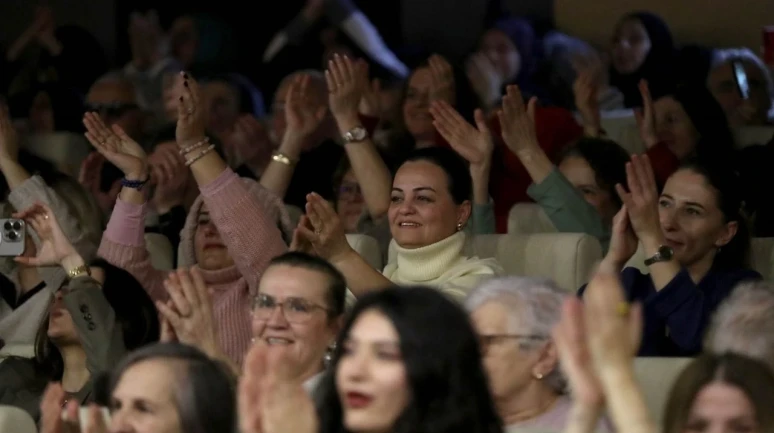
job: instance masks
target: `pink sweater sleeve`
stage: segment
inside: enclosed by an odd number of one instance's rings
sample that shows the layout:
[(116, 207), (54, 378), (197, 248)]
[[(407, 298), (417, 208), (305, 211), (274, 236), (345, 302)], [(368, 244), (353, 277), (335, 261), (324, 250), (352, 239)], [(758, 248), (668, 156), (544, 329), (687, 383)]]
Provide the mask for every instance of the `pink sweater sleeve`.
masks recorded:
[(163, 286), (165, 272), (157, 270), (153, 267), (145, 244), (144, 235), (146, 206), (128, 203), (118, 199), (115, 206), (98, 250), (98, 255), (113, 265), (125, 270), (135, 277), (146, 290), (153, 300), (165, 301), (168, 295)]
[(285, 252), (287, 248), (277, 224), (269, 219), (263, 209), (262, 204), (231, 169), (227, 169), (214, 181), (199, 188), (209, 211), (210, 217), (218, 229), (220, 235), (241, 274), (246, 280), (251, 291), (256, 291), (263, 272), (272, 258)]

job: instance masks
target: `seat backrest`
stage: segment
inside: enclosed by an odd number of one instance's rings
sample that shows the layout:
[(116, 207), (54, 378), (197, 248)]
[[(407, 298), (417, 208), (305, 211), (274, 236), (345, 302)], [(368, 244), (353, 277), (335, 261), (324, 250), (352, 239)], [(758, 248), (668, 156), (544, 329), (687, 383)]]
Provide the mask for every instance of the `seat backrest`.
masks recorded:
[(384, 269), (384, 265), (381, 250), (377, 241), (372, 237), (360, 234), (346, 234), (347, 240), (350, 246), (364, 258), (366, 262), (380, 272)]
[(0, 405), (0, 432), (27, 433), (37, 433), (37, 427), (32, 417), (25, 411), (23, 409), (12, 406)]
[(598, 241), (589, 235), (572, 233), (540, 233), (532, 234), (484, 235), (475, 236), (467, 246), (465, 253), (483, 258), (494, 257), (499, 261), (508, 275), (543, 277), (552, 279), (562, 288), (574, 292), (587, 282), (592, 272), (602, 257), (602, 250)]
[(510, 210), (508, 219), (507, 228), (508, 234), (556, 233), (557, 231), (551, 220), (538, 203), (516, 203)]
[(735, 141), (737, 147), (742, 148), (754, 145), (760, 145), (767, 144), (774, 136), (774, 127), (770, 126), (745, 126), (734, 131)]
[(673, 384), (679, 375), (693, 358), (686, 358), (643, 357), (635, 358), (634, 366), (636, 378), (643, 393), (648, 409), (659, 428), (662, 423), (665, 406)]

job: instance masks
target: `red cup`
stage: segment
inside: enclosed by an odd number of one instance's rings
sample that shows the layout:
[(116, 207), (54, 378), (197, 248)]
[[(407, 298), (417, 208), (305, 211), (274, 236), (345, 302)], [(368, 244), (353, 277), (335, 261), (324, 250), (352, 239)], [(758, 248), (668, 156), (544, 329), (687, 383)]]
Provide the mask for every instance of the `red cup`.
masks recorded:
[(774, 26), (765, 26), (762, 32), (763, 40), (762, 51), (764, 62), (769, 65), (774, 65)]

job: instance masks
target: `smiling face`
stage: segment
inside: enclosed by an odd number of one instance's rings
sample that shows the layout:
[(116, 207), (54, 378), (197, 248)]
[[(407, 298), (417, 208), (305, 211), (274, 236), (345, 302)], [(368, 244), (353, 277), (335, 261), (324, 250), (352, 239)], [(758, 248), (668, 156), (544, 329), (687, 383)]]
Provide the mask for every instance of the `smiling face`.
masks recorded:
[(736, 128), (748, 125), (766, 125), (768, 118), (768, 113), (771, 108), (772, 102), (768, 94), (767, 83), (760, 69), (753, 63), (749, 61), (741, 61), (745, 72), (750, 94), (748, 100), (742, 99), (737, 85), (732, 61), (723, 63), (710, 70), (707, 80), (707, 86), (726, 114), (730, 127)]
[(657, 136), (659, 141), (667, 145), (669, 149), (673, 152), (678, 159), (682, 160), (693, 154), (699, 141), (700, 135), (691, 119), (680, 103), (670, 96), (665, 96), (655, 101), (654, 106)]
[(618, 210), (616, 204), (611, 198), (609, 190), (600, 186), (597, 182), (596, 174), (590, 165), (583, 157), (577, 156), (568, 156), (562, 160), (558, 167), (559, 170), (578, 191), (588, 203), (592, 205), (605, 222), (612, 222), (613, 217)]
[(458, 224), (465, 225), (470, 215), (470, 202), (467, 201), (460, 205), (455, 204), (450, 192), (446, 173), (442, 168), (430, 162), (421, 160), (405, 162), (395, 175), (388, 214), (392, 236), (402, 248), (417, 248), (433, 244), (455, 234)]
[(327, 349), (334, 341), (340, 325), (338, 320), (330, 319), (326, 310), (330, 308), (327, 297), (331, 282), (327, 276), (314, 270), (286, 265), (273, 265), (266, 269), (261, 279), (257, 298), (253, 306), (252, 333), (256, 344), (271, 346), (280, 345), (289, 348), (307, 378), (319, 372), (322, 368), (322, 361)]
[(415, 70), (409, 79), (408, 86), (403, 105), (403, 116), (406, 127), (409, 133), (413, 136), (416, 141), (428, 141), (433, 140), (435, 133), (435, 129), (432, 123), (432, 118), (429, 111), (429, 100), (432, 81), (432, 76), (429, 67), (422, 67)]
[(234, 265), (234, 261), (222, 240), (217, 228), (210, 218), (206, 205), (203, 204), (198, 216), (194, 240), (195, 256), (198, 264), (202, 269), (209, 270), (214, 270), (223, 269)]
[(629, 18), (620, 23), (613, 37), (612, 44), (612, 64), (616, 71), (621, 74), (630, 74), (638, 70), (644, 63), (651, 48), (651, 41), (646, 29), (640, 20), (636, 18)]
[(659, 212), (661, 227), (667, 243), (674, 251), (674, 256), (681, 265), (688, 267), (700, 264), (709, 269), (719, 248), (729, 243), (736, 233), (738, 226), (736, 222), (725, 222), (723, 213), (718, 206), (717, 192), (707, 182), (704, 176), (689, 169), (681, 169), (668, 179), (659, 201)]
[(185, 369), (182, 362), (162, 359), (153, 359), (135, 363), (125, 371), (118, 382), (112, 394), (110, 432), (153, 433), (181, 433), (181, 425), (175, 393), (181, 379), (181, 369)]
[(389, 432), (400, 415), (410, 402), (411, 398), (406, 369), (400, 347), (400, 338), (394, 326), (385, 315), (375, 310), (371, 310), (362, 313), (356, 320), (343, 344), (342, 354), (336, 368), (336, 386), (343, 409), (344, 426), (348, 431), (365, 432)]
[(690, 411), (688, 419), (683, 429), (683, 433), (757, 433), (761, 431), (758, 424), (754, 406), (742, 390), (730, 384), (719, 382), (715, 382), (707, 385), (697, 394)]

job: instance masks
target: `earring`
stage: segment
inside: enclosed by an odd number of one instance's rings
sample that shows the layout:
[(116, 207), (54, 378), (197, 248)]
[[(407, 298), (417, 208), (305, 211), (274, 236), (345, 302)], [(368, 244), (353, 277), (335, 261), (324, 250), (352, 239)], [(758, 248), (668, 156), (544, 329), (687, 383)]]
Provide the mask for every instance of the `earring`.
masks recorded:
[(323, 358), (323, 363), (325, 368), (328, 368), (331, 363), (333, 359), (333, 355), (336, 350), (337, 346), (336, 342), (334, 341), (327, 349), (325, 354)]
[(533, 373), (534, 377), (538, 380), (542, 380), (544, 376), (543, 375), (542, 373)]
[(458, 222), (456, 228), (458, 232), (463, 230), (463, 226), (461, 222)]

